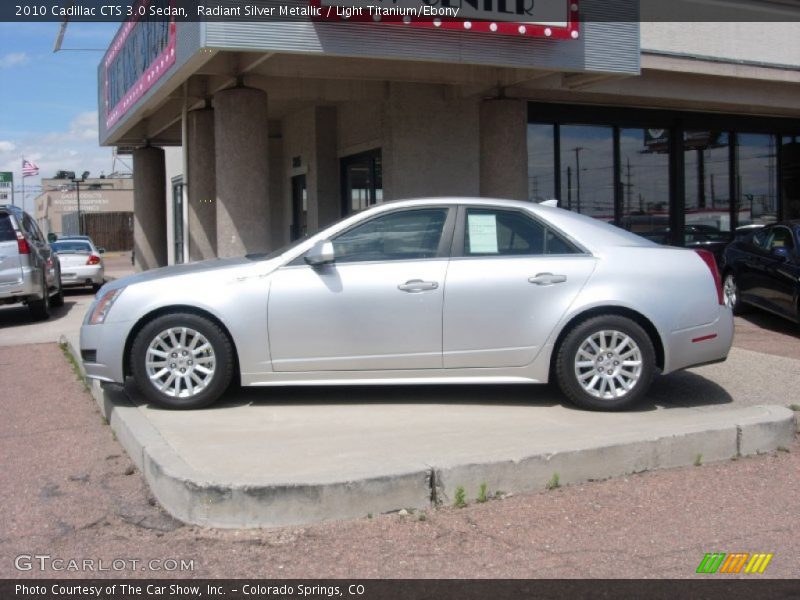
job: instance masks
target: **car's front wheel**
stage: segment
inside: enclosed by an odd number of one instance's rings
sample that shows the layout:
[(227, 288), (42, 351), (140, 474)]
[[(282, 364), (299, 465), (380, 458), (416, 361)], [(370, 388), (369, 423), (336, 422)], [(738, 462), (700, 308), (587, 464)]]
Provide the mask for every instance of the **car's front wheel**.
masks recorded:
[(567, 334), (559, 348), (556, 360), (556, 375), (561, 391), (575, 404), (586, 409), (615, 411), (626, 409), (638, 402), (646, 394), (656, 370), (655, 351), (651, 339), (641, 326), (631, 319), (616, 315), (603, 315), (590, 318), (578, 324)]
[(190, 313), (171, 313), (156, 318), (145, 325), (138, 333), (131, 347), (130, 365), (135, 382), (147, 399), (164, 407), (175, 409), (193, 409), (210, 405), (218, 399), (230, 384), (233, 368), (233, 350), (230, 340), (217, 324), (202, 316)]

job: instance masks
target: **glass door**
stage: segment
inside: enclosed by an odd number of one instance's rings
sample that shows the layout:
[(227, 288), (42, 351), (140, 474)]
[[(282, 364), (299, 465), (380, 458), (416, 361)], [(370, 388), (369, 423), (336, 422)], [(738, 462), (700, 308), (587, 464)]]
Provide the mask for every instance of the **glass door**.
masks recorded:
[(381, 150), (377, 149), (372, 151), (341, 158), (342, 206), (342, 216), (350, 215), (365, 209), (383, 200), (382, 177), (382, 163)]
[(292, 194), (292, 222), (290, 228), (290, 241), (294, 241), (306, 235), (307, 231), (307, 198), (306, 175), (299, 175), (291, 178)]

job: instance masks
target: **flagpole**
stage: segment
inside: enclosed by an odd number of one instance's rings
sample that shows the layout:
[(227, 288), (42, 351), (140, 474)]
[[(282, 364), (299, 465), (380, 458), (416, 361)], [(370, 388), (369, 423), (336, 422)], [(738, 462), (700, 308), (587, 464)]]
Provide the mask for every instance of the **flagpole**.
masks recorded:
[(23, 213), (25, 210), (25, 186), (24, 163), (24, 154), (22, 157), (22, 174), (21, 172), (22, 178), (22, 207)]

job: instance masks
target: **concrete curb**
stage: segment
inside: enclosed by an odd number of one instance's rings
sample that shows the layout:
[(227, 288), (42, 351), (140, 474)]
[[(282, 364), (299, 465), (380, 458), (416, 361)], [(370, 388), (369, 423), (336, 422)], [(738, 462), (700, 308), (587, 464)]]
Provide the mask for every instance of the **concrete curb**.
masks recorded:
[[(116, 433), (117, 438), (143, 474), (155, 497), (170, 514), (187, 523), (222, 528), (275, 527), (360, 517), (408, 508), (422, 509), (452, 503), (457, 487), (464, 487), (468, 499), (475, 498), (483, 482), (491, 491), (518, 492), (544, 490), (554, 473), (558, 473), (560, 484), (572, 484), (658, 469), (693, 465), (698, 457), (704, 463), (769, 452), (792, 443), (797, 428), (796, 413), (781, 406), (757, 406), (716, 413), (712, 424), (684, 426), (679, 430), (657, 435), (633, 435), (601, 445), (583, 445), (565, 440), (557, 452), (544, 453), (485, 463), (432, 465), (416, 470), (351, 481), (311, 484), (263, 481), (237, 485), (200, 474), (180, 457), (120, 387), (89, 381), (89, 388), (101, 412)], [(79, 354), (68, 339), (62, 339), (79, 362)]]

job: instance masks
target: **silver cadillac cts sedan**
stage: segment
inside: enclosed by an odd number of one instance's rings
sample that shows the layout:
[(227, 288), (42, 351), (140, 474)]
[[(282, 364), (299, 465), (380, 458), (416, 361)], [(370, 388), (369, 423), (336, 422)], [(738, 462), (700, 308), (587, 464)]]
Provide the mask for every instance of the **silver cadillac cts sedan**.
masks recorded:
[(643, 399), (655, 374), (725, 360), (733, 340), (733, 317), (724, 303), (718, 270), (710, 252), (661, 246), (602, 222), (559, 208), (518, 201), (463, 198), (434, 198), (383, 203), (271, 254), (205, 261), (148, 271), (108, 283), (98, 293), (85, 318), (81, 331), (80, 351), (88, 376), (102, 381), (121, 383), (130, 375), (147, 399), (164, 407), (183, 409), (204, 407), (219, 399), (236, 376), (243, 386), (469, 383), (545, 383), (554, 377), (568, 400), (590, 410), (622, 410)]

